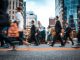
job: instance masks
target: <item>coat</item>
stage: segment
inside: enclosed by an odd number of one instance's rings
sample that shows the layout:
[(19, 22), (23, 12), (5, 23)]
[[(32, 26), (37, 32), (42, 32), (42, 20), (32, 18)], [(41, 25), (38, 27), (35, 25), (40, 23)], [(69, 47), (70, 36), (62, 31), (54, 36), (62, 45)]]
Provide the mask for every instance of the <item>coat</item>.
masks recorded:
[(16, 23), (12, 23), (8, 30), (8, 37), (19, 37), (19, 31)]
[(61, 33), (61, 29), (62, 29), (60, 21), (58, 21), (60, 20), (56, 21), (55, 28), (55, 30), (57, 34)]

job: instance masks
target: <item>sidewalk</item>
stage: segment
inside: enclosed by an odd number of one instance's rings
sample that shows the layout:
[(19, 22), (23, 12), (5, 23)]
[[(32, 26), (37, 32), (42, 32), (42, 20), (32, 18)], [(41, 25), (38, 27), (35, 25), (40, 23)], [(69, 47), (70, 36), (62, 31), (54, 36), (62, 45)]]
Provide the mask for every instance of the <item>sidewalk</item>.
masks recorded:
[(67, 43), (65, 47), (58, 47), (60, 46), (59, 42), (58, 44), (55, 44), (54, 47), (52, 47), (46, 44), (42, 44), (38, 46), (35, 46), (32, 44), (29, 46), (24, 45), (16, 46), (16, 51), (12, 51), (11, 48), (0, 48), (0, 60), (80, 60), (80, 48), (72, 48), (72, 47), (71, 43)]
[[(54, 49), (54, 50), (47, 50), (47, 49), (46, 50), (44, 49), (44, 50), (42, 49), (41, 51), (40, 49), (36, 50), (35, 51), (33, 50), (32, 52), (31, 50), (23, 51), (22, 50), (18, 50), (18, 51), (0, 51), (0, 60), (80, 60), (80, 50), (56, 50)], [(62, 48), (59, 48), (62, 49)], [(42, 51), (43, 50), (43, 51)], [(47, 50), (47, 51), (46, 50)]]
[[(24, 45), (16, 46), (16, 50), (23, 51), (28, 51), (26, 50), (33, 51), (45, 51), (58, 50), (80, 50), (80, 46), (79, 48), (76, 48), (77, 42), (77, 40), (76, 39), (72, 39), (74, 40), (74, 44), (76, 45), (72, 45), (72, 44), (69, 40), (68, 42), (70, 43), (65, 43), (67, 44), (63, 47), (58, 47), (62, 45), (59, 43), (54, 43), (56, 44), (52, 47), (47, 44), (41, 44), (38, 46), (34, 46), (36, 45), (32, 44), (29, 46)], [(6, 51), (11, 50), (11, 48), (0, 48), (0, 51)]]

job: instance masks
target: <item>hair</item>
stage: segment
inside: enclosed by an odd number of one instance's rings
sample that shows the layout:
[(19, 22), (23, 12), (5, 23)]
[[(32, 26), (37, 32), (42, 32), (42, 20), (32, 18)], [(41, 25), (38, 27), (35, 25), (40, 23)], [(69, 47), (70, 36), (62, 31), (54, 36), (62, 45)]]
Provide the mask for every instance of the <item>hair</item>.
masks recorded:
[(17, 24), (18, 27), (18, 22), (16, 21), (12, 22)]
[(57, 15), (56, 18), (59, 18)]
[(42, 28), (45, 29), (45, 27)]
[(34, 23), (33, 19), (31, 22), (32, 23)]
[(52, 27), (50, 26), (49, 24), (48, 29)]
[(23, 9), (21, 7), (17, 7), (16, 10), (19, 11)]

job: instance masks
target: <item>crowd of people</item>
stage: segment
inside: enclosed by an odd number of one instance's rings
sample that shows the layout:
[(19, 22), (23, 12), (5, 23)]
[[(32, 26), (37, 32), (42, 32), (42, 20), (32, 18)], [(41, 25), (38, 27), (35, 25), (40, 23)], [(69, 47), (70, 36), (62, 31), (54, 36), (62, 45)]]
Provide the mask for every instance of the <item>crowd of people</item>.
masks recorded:
[[(0, 43), (2, 48), (5, 44), (9, 45), (8, 44), (13, 47), (14, 50), (15, 48), (15, 44), (12, 42), (16, 40), (17, 41), (19, 41), (19, 44), (24, 44), (28, 46), (29, 45), (33, 43), (35, 43), (33, 44), (37, 46), (40, 45), (42, 43), (46, 43), (53, 47), (54, 45), (57, 41), (61, 42), (61, 47), (65, 46), (67, 42), (67, 40), (69, 40), (73, 43), (71, 44), (74, 45), (74, 42), (71, 36), (72, 31), (73, 31), (69, 25), (68, 24), (68, 23), (65, 24), (66, 28), (64, 28), (62, 27), (60, 22), (58, 18), (58, 16), (56, 16), (56, 22), (55, 27), (52, 27), (48, 26), (47, 33), (46, 32), (45, 27), (36, 27), (34, 23), (35, 23), (33, 19), (31, 22), (31, 24), (30, 35), (27, 41), (24, 34), (24, 30), (23, 23), (22, 23), (24, 20), (22, 15), (21, 12), (22, 9), (19, 7), (15, 10), (17, 10), (17, 12), (15, 16), (16, 20), (10, 23), (10, 26), (9, 26), (4, 29), (3, 30), (1, 34), (0, 35)], [(80, 30), (77, 34), (78, 42), (79, 44), (80, 42)], [(46, 38), (47, 35), (47, 40)]]
[[(48, 27), (50, 34), (49, 32), (48, 37), (49, 43), (51, 39), (52, 41), (52, 42), (50, 46), (54, 46), (55, 43), (58, 39), (61, 43), (61, 46), (65, 46), (66, 43), (68, 39), (69, 37), (69, 39), (72, 43), (73, 46), (74, 44), (74, 43), (71, 36), (72, 30), (70, 26), (69, 26), (67, 22), (66, 24), (66, 28), (64, 28), (66, 29), (62, 28), (60, 21), (58, 20), (58, 16), (56, 16), (56, 23), (54, 28), (50, 28), (50, 26)], [(52, 40), (51, 38), (52, 36)], [(50, 31), (51, 31), (51, 32), (50, 33)]]

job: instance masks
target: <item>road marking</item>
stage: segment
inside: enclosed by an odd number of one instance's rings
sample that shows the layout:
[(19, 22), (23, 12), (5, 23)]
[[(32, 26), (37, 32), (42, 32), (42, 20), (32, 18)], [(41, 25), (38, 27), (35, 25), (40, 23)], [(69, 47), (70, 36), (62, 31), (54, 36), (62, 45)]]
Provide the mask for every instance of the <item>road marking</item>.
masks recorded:
[[(52, 51), (56, 50), (60, 50), (58, 51), (63, 50), (67, 50), (65, 51), (72, 50), (80, 50), (80, 48), (53, 48), (55, 47), (51, 48), (53, 47), (49, 48), (33, 48), (30, 47), (26, 48), (16, 48), (16, 50), (21, 51), (50, 51), (54, 50)], [(1, 48), (0, 51), (6, 51), (11, 50), (11, 48), (7, 49), (5, 49)]]

